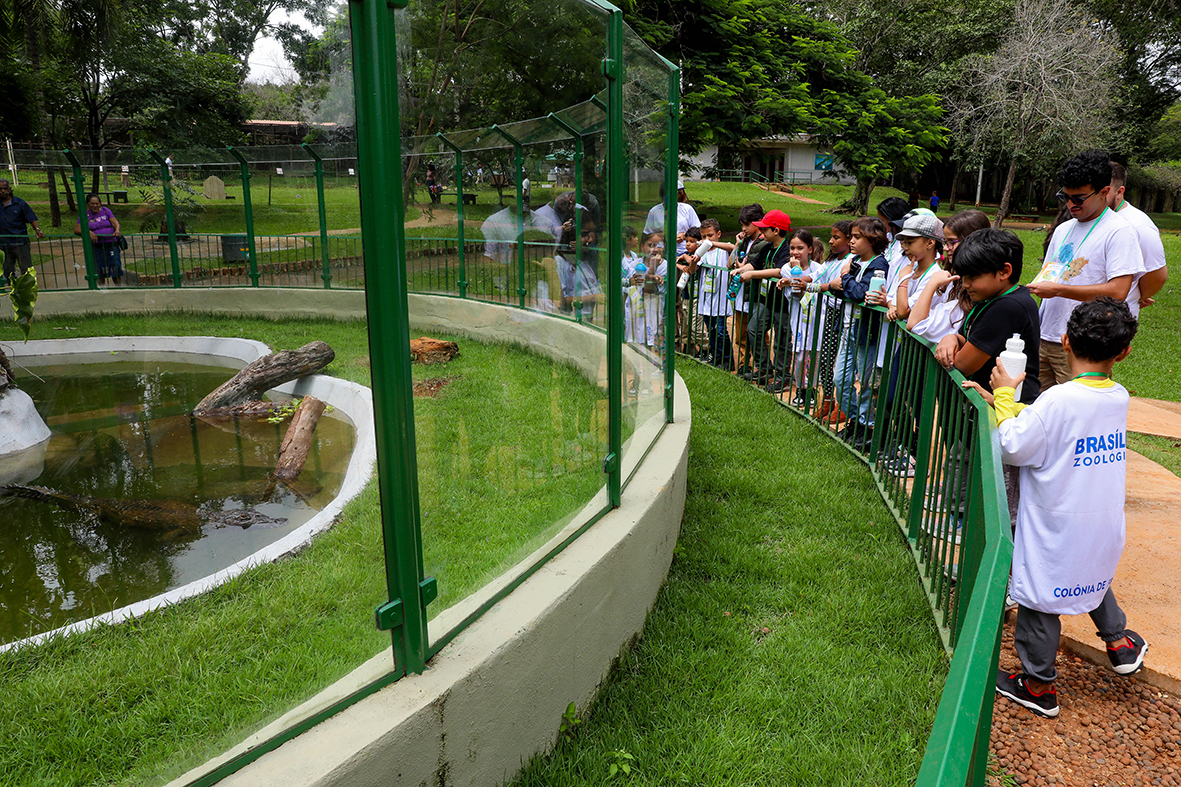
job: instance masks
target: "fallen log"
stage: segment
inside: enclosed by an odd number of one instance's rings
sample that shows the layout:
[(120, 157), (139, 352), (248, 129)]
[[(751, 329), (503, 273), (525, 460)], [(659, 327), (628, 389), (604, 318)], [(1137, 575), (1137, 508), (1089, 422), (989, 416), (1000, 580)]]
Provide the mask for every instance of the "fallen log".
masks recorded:
[(279, 457), (272, 477), (283, 482), (293, 481), (301, 472), (305, 463), (313, 434), (317, 424), (326, 407), (324, 402), (312, 396), (306, 396), (301, 401), (294, 414), (281, 444)]
[(457, 343), (448, 341), (437, 340), (429, 337), (422, 337), (410, 340), (410, 348), (412, 361), (425, 364), (444, 363), (459, 355), (459, 349)]
[(334, 359), (334, 352), (329, 345), (321, 341), (314, 341), (297, 350), (276, 352), (258, 359), (245, 367), (236, 375), (204, 398), (193, 411), (192, 415), (201, 416), (210, 411), (228, 408), (260, 398), (263, 392), (282, 384), (321, 370)]

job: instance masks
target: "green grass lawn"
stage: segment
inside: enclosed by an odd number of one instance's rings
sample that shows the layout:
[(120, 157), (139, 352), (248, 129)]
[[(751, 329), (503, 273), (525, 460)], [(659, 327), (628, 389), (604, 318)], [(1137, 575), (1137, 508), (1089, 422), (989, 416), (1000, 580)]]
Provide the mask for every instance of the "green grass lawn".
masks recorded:
[[(389, 636), (374, 629), (373, 609), (385, 600), (384, 567), (376, 485), (373, 481), (360, 498), (349, 504), (335, 526), (295, 557), (255, 569), (225, 586), (183, 604), (119, 626), (101, 628), (1, 657), (0, 785), (138, 785), (182, 772), (234, 743), (390, 645)], [(601, 467), (606, 431), (600, 392), (575, 369), (510, 345), (486, 345), (460, 337), (461, 355), (446, 366), (414, 367), (415, 378), (453, 377), (437, 399), (415, 399), (426, 570), (438, 578), (440, 597), (430, 607), (432, 615), (463, 598), (553, 533), (563, 520), (583, 506), (604, 482)], [(265, 320), (158, 314), (149, 318), (110, 317), (45, 319), (34, 323), (32, 339), (133, 334), (243, 336), (286, 349), (322, 338), (337, 351), (326, 373), (367, 385), (369, 380), (368, 340), (364, 323)], [(19, 342), (16, 326), (0, 322), (0, 342)]]
[(552, 787), (607, 783), (609, 766), (626, 754), (634, 758), (631, 776), (619, 782), (635, 785), (867, 785), (901, 785), (913, 783), (945, 680), (947, 660), (905, 543), (862, 462), (763, 394), (718, 371), (684, 360), (679, 365), (694, 404), (686, 510), (669, 577), (649, 617), (642, 639), (626, 652), (584, 720), (551, 754), (533, 760), (515, 784)]

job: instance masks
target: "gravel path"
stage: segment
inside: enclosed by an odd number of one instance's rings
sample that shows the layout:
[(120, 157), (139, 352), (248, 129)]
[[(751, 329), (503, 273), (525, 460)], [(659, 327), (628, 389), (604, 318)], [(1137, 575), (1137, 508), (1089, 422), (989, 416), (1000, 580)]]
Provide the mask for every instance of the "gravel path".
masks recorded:
[[(994, 769), (1000, 773), (989, 779), (989, 785), (1065, 785), (1069, 787), (1101, 787), (1141, 785), (1181, 785), (1181, 704), (1176, 697), (1091, 663), (1063, 649), (1059, 654), (1057, 690), (1061, 710), (1057, 719), (1044, 719), (998, 695), (993, 716), (991, 744)], [(1004, 632), (1000, 664), (1002, 668), (1020, 670), (1012, 643), (1011, 623)], [(1146, 660), (1154, 655), (1150, 644)]]

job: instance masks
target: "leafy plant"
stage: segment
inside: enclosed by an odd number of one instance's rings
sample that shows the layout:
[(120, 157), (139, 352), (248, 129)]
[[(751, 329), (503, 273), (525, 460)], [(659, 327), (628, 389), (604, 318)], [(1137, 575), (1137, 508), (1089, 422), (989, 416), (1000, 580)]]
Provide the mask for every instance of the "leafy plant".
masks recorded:
[(292, 417), (303, 399), (294, 399), (272, 410), (270, 415), (266, 419), (267, 423), (277, 424), (288, 420)]
[(575, 729), (582, 723), (582, 719), (578, 718), (576, 704), (572, 701), (567, 707), (565, 711), (562, 715), (559, 731), (559, 735), (564, 738), (569, 739), (573, 739)]
[(30, 267), (21, 275), (16, 277), (9, 282), (6, 293), (12, 302), (14, 311), (14, 319), (21, 328), (27, 343), (29, 337), (35, 304), (37, 300), (38, 292), (36, 272), (34, 268)]
[(608, 775), (608, 779), (613, 779), (622, 775), (624, 777), (630, 777), (635, 760), (634, 756), (625, 750), (620, 749), (610, 751), (607, 755), (607, 760), (609, 764)]

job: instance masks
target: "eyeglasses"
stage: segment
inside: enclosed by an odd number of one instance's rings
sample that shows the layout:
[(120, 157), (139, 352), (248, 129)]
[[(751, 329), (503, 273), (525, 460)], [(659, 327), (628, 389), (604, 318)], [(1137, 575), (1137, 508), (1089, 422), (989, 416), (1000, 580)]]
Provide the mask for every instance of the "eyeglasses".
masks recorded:
[(948, 239), (944, 241), (944, 248), (953, 248), (957, 246), (962, 242), (959, 239), (953, 240)]
[(1059, 201), (1063, 203), (1068, 201), (1077, 206), (1080, 206), (1087, 200), (1099, 192), (1093, 190), (1090, 194), (1084, 195), (1067, 195), (1061, 189), (1056, 195)]

